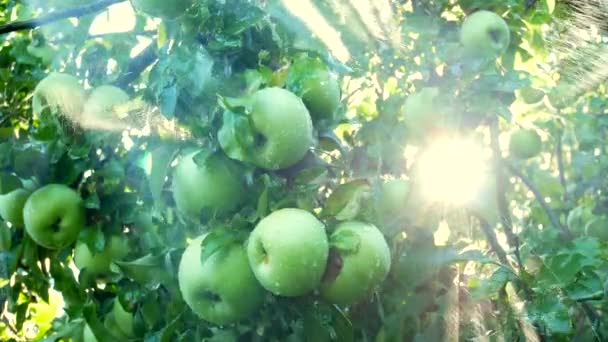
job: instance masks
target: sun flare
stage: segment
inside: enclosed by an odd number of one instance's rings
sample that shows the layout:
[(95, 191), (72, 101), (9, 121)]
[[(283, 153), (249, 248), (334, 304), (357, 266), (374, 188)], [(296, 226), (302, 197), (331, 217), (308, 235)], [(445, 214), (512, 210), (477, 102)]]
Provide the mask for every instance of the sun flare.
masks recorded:
[(445, 139), (436, 142), (420, 154), (418, 162), (419, 178), (419, 186), (424, 197), (432, 201), (442, 202), (447, 204), (460, 205), (468, 203), (476, 197), (483, 183), (487, 170), (487, 163), (484, 157), (484, 152), (480, 146), (469, 140)]

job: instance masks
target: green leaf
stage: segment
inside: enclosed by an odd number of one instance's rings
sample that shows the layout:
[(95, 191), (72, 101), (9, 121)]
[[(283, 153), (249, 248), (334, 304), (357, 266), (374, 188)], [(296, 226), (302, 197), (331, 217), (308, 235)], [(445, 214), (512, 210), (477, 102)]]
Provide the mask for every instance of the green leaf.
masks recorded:
[(165, 261), (167, 256), (163, 254), (157, 255), (149, 254), (138, 259), (131, 261), (113, 261), (117, 268), (111, 265), (111, 270), (116, 270), (133, 279), (139, 283), (151, 285), (158, 284), (165, 284), (170, 283), (171, 277), (168, 272)]
[(164, 207), (164, 203), (162, 200), (162, 192), (165, 181), (170, 169), (170, 165), (177, 152), (177, 147), (169, 144), (164, 144), (151, 151), (152, 165), (148, 179), (150, 189), (155, 205), (160, 208)]
[(365, 201), (369, 199), (371, 195), (371, 187), (366, 180), (356, 180), (348, 183), (342, 184), (334, 190), (327, 200), (323, 212), (323, 216), (335, 216), (335, 218), (342, 221), (345, 220), (350, 220), (357, 217)]
[(207, 259), (216, 253), (220, 252), (224, 250), (233, 244), (237, 241), (237, 236), (232, 232), (225, 229), (220, 228), (214, 230), (208, 234), (203, 240), (201, 244), (201, 263), (205, 263)]
[(361, 243), (360, 236), (354, 232), (349, 230), (342, 230), (337, 233), (331, 235), (330, 246), (337, 249), (342, 252), (348, 254), (353, 254), (357, 252), (359, 248)]
[(250, 152), (255, 143), (255, 132), (250, 123), (248, 118), (242, 115), (236, 114), (230, 111), (225, 111), (223, 117), (223, 124), (221, 128), (218, 132), (218, 140), (223, 150), (230, 158), (246, 162), (252, 157)]

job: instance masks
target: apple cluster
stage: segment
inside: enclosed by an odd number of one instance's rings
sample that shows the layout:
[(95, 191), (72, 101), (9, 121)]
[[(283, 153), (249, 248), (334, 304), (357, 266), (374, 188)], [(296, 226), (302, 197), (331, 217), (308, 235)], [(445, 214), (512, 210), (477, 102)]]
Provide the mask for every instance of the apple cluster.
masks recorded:
[(311, 213), (298, 208), (285, 208), (273, 212), (258, 223), (250, 234), (245, 243), (235, 243), (221, 251), (201, 260), (202, 246), (209, 235), (204, 234), (193, 240), (183, 254), (179, 267), (178, 280), (183, 298), (193, 311), (203, 319), (218, 324), (228, 324), (247, 318), (262, 306), (267, 291), (276, 296), (292, 297), (301, 296), (316, 292), (325, 302), (342, 305), (351, 305), (365, 298), (387, 277), (391, 263), (390, 250), (383, 235), (374, 225), (357, 221), (346, 221), (338, 224), (329, 236), (323, 223)]
[(129, 96), (120, 88), (110, 85), (104, 85), (94, 88), (89, 92), (82, 86), (77, 78), (71, 75), (60, 73), (52, 73), (39, 82), (33, 94), (32, 101), (33, 114), (40, 116), (46, 110), (68, 119), (73, 123), (87, 129), (104, 130), (115, 130), (125, 128), (125, 125), (121, 124), (120, 118), (116, 110), (117, 107), (126, 103), (130, 100)]
[[(273, 212), (257, 223), (244, 242), (234, 242), (209, 256), (204, 256), (205, 245), (211, 238), (209, 233), (205, 233), (193, 240), (184, 252), (179, 267), (178, 280), (183, 299), (200, 318), (216, 324), (226, 324), (246, 319), (262, 306), (267, 293), (277, 296), (294, 297), (315, 294), (327, 302), (342, 305), (351, 305), (365, 298), (384, 280), (390, 270), (391, 258), (389, 247), (381, 231), (372, 224), (356, 221), (345, 221), (335, 225), (329, 234), (324, 223), (311, 213), (300, 208), (283, 208)], [(263, 88), (240, 100), (246, 104), (247, 132), (252, 132), (248, 138), (241, 138), (240, 147), (246, 149), (246, 157), (233, 157), (234, 141), (220, 136), (230, 137), (235, 127), (225, 121), (218, 134), (222, 152), (205, 149), (187, 150), (179, 156), (172, 175), (172, 193), (178, 212), (195, 220), (200, 219), (202, 213), (211, 213), (216, 216), (230, 214), (239, 209), (247, 186), (243, 180), (243, 161), (263, 170), (273, 171), (288, 168), (302, 160), (313, 144), (314, 125), (321, 121), (332, 122), (340, 103), (340, 88), (337, 79), (318, 59), (298, 58), (290, 68), (285, 88), (274, 86)]]

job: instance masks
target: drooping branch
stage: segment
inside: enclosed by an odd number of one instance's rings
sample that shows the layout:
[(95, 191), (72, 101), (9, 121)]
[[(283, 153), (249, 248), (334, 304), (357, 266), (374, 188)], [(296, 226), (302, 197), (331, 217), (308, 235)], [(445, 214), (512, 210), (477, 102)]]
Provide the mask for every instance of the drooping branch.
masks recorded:
[(556, 144), (556, 157), (559, 175), (560, 183), (564, 190), (564, 194), (563, 198), (565, 202), (568, 202), (569, 197), (566, 180), (565, 175), (565, 171), (563, 157), (563, 147), (562, 143), (561, 134), (557, 139)]
[(488, 222), (484, 219), (478, 216), (477, 218), (489, 244), (491, 249), (497, 256), (500, 262), (504, 265), (508, 265), (507, 254), (498, 241), (497, 237), (495, 232)]
[(562, 232), (563, 237), (569, 240), (572, 240), (572, 235), (568, 228), (563, 225), (553, 210), (546, 203), (544, 198), (534, 183), (514, 166), (510, 163), (506, 163), (507, 166), (511, 173), (520, 179), (533, 194), (547, 215), (552, 225), (557, 228)]
[(135, 80), (145, 69), (156, 61), (157, 57), (157, 50), (155, 42), (152, 42), (138, 55), (132, 59), (130, 64), (128, 65), (127, 70), (121, 77), (117, 79), (114, 83), (117, 87), (123, 88)]
[(114, 4), (123, 2), (127, 0), (101, 0), (97, 2), (85, 5), (70, 8), (63, 10), (53, 12), (36, 18), (20, 21), (16, 21), (0, 26), (0, 34), (4, 34), (17, 31), (33, 29), (38, 27), (64, 19), (71, 18), (76, 18), (100, 11)]
[(491, 139), (491, 146), (494, 158), (494, 164), (496, 171), (496, 190), (497, 202), (501, 221), (509, 244), (514, 250), (516, 260), (520, 269), (523, 269), (523, 263), (520, 254), (520, 245), (518, 236), (514, 233), (512, 220), (506, 196), (507, 178), (504, 171), (503, 159), (502, 157), (498, 139), (499, 133), (498, 120), (494, 119), (489, 124)]

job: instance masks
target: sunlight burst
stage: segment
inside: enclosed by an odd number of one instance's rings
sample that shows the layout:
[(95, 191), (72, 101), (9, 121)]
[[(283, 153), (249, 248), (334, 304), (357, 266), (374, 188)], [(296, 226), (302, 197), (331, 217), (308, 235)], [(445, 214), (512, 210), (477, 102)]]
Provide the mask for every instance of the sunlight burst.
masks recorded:
[(486, 174), (486, 164), (482, 149), (472, 141), (449, 139), (445, 139), (435, 143), (421, 154), (418, 163), (420, 186), (423, 195), (430, 200), (457, 205), (465, 204), (474, 199), (478, 192)]

